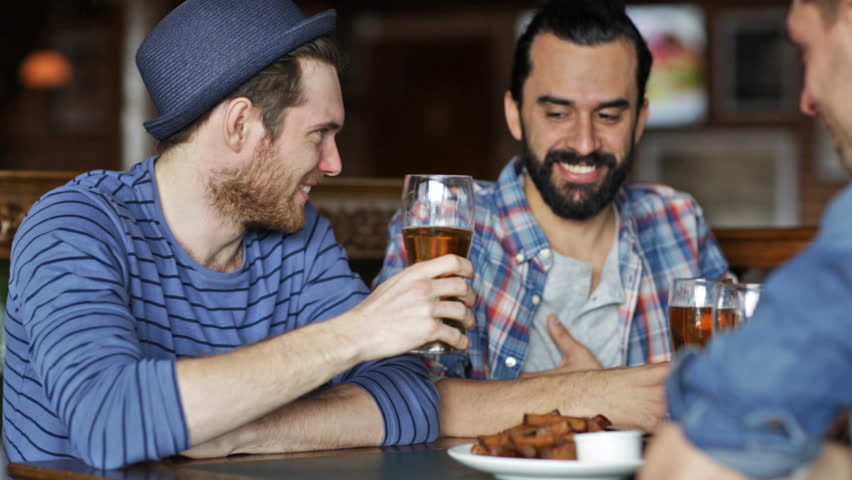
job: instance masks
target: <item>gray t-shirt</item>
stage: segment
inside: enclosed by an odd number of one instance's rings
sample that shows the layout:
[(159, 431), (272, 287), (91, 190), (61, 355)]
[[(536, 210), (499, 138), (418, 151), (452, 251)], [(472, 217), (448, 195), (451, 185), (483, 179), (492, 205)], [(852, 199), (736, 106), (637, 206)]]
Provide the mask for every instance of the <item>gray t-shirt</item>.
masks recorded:
[(555, 313), (574, 338), (591, 350), (604, 368), (621, 366), (619, 306), (626, 300), (620, 277), (618, 258), (618, 243), (616, 239), (605, 260), (599, 284), (593, 293), (589, 295), (592, 279), (592, 265), (553, 252), (553, 264), (548, 274), (542, 301), (539, 307), (530, 330), (530, 339), (527, 356), (522, 369), (526, 372), (534, 372), (555, 368), (562, 361), (562, 354), (552, 339), (547, 327), (546, 320), (549, 315)]

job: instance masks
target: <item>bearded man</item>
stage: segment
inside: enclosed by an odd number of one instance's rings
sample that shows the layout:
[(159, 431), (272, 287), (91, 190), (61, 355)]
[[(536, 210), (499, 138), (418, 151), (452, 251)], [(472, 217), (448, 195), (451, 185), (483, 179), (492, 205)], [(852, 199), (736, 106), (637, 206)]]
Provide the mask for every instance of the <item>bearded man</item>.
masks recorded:
[(160, 143), (160, 153), (123, 172), (92, 171), (45, 195), (31, 210), (14, 240), (7, 316), (8, 350), (4, 379), (4, 448), (10, 462), (79, 458), (96, 467), (111, 468), (181, 453), (197, 457), (427, 442), (438, 437), (438, 396), (421, 361), (413, 357), (393, 357), (436, 339), (464, 350), (469, 339), (440, 320), (453, 317), (471, 328), (474, 293), (465, 281), (473, 272), (470, 261), (449, 255), (409, 269), (372, 294), (349, 266), (343, 249), (335, 240), (330, 225), (308, 203), (311, 188), (324, 176), (338, 174), (342, 168), (334, 137), (345, 121), (334, 45), (328, 38), (336, 23), (333, 10), (307, 18), (290, 0), (186, 0), (156, 26), (137, 51), (137, 65), (160, 115), (144, 125)]
[[(522, 155), (507, 164), (496, 183), (477, 183), (477, 224), (470, 256), (476, 271), (473, 284), (478, 297), (469, 355), (440, 358), (434, 372), (451, 377), (437, 382), (442, 404), (442, 434), (468, 436), (497, 431), (519, 422), (523, 412), (544, 412), (558, 408), (563, 414), (590, 415), (604, 413), (617, 425), (651, 430), (664, 414), (662, 383), (671, 354), (667, 314), (668, 293), (674, 279), (681, 277), (723, 277), (728, 267), (695, 201), (688, 195), (657, 184), (625, 184), (649, 112), (644, 89), (652, 63), (648, 48), (620, 2), (593, 0), (551, 1), (538, 11), (517, 43), (510, 88), (504, 100), (507, 125), (522, 147)], [(385, 263), (377, 284), (404, 268), (405, 256), (398, 215), (391, 223)]]

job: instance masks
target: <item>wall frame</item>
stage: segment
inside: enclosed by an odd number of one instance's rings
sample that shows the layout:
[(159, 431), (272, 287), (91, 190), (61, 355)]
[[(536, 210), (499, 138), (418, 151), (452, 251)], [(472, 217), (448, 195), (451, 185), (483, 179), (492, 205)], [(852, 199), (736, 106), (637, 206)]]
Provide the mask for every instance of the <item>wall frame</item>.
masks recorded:
[(705, 121), (708, 109), (707, 46), (706, 16), (703, 8), (696, 3), (678, 3), (639, 5), (628, 6), (627, 12), (646, 41), (653, 56), (653, 66), (648, 81), (646, 94), (651, 108), (647, 122), (648, 128), (674, 128), (700, 124)]
[(791, 227), (799, 225), (798, 150), (795, 137), (785, 130), (758, 130), (746, 131), (712, 130), (707, 132), (669, 133), (649, 133), (643, 139), (637, 151), (637, 180), (666, 184), (693, 195), (703, 208), (708, 223), (714, 228), (748, 228)]
[(721, 11), (717, 16), (714, 31), (713, 64), (714, 78), (714, 106), (717, 117), (725, 121), (767, 121), (788, 120), (796, 116), (801, 82), (801, 68), (799, 58), (794, 46), (787, 40), (785, 32), (786, 8), (781, 7), (755, 9), (741, 8)]

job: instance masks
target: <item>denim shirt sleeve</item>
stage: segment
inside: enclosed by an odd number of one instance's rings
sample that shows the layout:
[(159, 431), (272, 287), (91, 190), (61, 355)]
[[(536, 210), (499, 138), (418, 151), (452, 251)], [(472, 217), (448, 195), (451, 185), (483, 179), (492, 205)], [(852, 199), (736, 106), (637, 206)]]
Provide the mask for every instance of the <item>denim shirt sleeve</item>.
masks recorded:
[(679, 356), (667, 384), (667, 398), (670, 417), (682, 425), (689, 440), (715, 459), (748, 475), (759, 478), (773, 478), (790, 474), (793, 470), (817, 457), (822, 447), (824, 434), (841, 409), (852, 404), (852, 319), (852, 232), (845, 215), (852, 207), (852, 195), (847, 191), (833, 203), (823, 222), (823, 230), (813, 245), (791, 262), (775, 272), (766, 284), (754, 319), (748, 324), (730, 333), (716, 337), (703, 352), (688, 350)]

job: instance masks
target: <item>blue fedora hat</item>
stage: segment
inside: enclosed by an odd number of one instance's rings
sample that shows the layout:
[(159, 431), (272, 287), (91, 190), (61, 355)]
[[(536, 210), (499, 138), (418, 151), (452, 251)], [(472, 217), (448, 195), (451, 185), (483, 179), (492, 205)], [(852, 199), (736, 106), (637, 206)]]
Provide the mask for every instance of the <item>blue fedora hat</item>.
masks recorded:
[(335, 27), (336, 15), (333, 9), (308, 18), (291, 0), (186, 0), (165, 17), (147, 36), (137, 51), (136, 64), (160, 117), (144, 122), (145, 129), (158, 140), (166, 140), (205, 113), (238, 87), (284, 54), (318, 37), (332, 33)]

